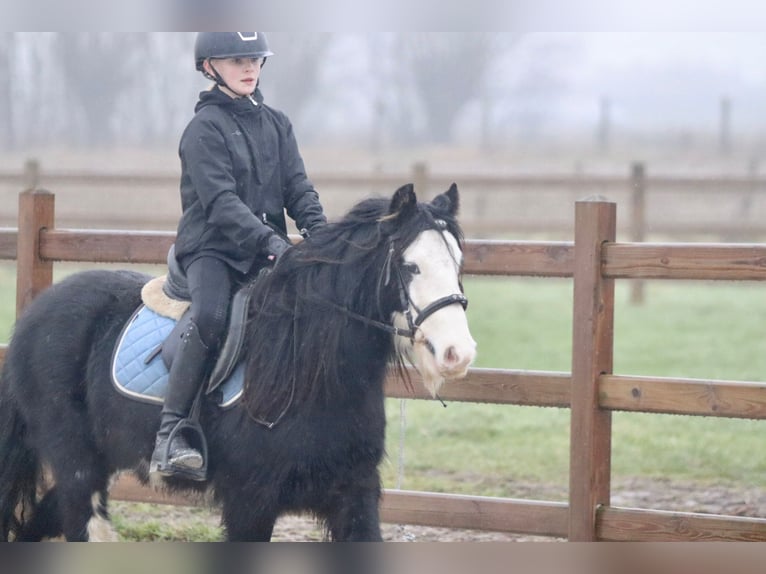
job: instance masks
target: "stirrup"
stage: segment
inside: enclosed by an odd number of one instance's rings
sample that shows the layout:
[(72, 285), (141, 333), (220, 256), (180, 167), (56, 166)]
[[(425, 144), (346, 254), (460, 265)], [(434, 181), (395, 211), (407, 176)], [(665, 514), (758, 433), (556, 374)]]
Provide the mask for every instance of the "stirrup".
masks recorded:
[[(199, 423), (186, 418), (179, 421), (170, 433), (167, 440), (159, 461), (150, 461), (150, 474), (156, 473), (164, 477), (169, 477), (187, 479), (197, 481), (203, 481), (207, 480), (207, 470), (208, 452), (206, 438)], [(181, 430), (189, 430), (198, 437), (200, 445), (199, 450), (203, 460), (203, 464), (200, 468), (194, 469), (172, 463), (168, 460), (171, 442)]]

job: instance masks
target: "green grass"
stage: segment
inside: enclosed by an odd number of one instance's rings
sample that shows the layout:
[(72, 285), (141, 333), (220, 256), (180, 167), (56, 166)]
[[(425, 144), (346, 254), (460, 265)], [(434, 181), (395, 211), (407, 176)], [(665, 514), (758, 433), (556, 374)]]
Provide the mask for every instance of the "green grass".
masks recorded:
[[(400, 474), (401, 406), (399, 400), (389, 400), (388, 460), (382, 470), (387, 487), (401, 481), (404, 488), (480, 494), (513, 496), (531, 483), (556, 486), (565, 492), (568, 482), (569, 410), (455, 403), (444, 409), (437, 402), (407, 401), (403, 478)], [(644, 306), (630, 305), (628, 282), (617, 282), (614, 369), (616, 373), (741, 380), (766, 380), (766, 323), (766, 295), (761, 284), (730, 283), (648, 282)], [(668, 477), (681, 480), (762, 484), (766, 471), (763, 441), (764, 423), (759, 421), (626, 413), (613, 413), (613, 477)], [(572, 284), (567, 280), (469, 278), (465, 286), (470, 299), (469, 320), (480, 351), (476, 366), (570, 371)]]
[[(487, 495), (516, 496), (530, 485), (551, 486), (565, 493), (568, 484), (569, 410), (563, 409), (452, 403), (445, 409), (436, 401), (405, 401), (404, 450), (400, 451), (402, 402), (390, 398), (387, 402), (389, 425), (387, 440), (388, 457), (381, 469), (386, 487), (395, 487), (400, 480), (402, 488)], [(614, 369), (616, 373), (741, 380), (766, 380), (766, 293), (760, 283), (647, 282), (645, 305), (630, 305), (628, 282), (617, 283)], [(665, 477), (684, 481), (725, 482), (746, 485), (763, 484), (766, 471), (763, 421), (624, 413), (613, 415), (613, 477)], [(466, 279), (469, 321), (479, 349), (476, 366), (484, 367), (562, 371), (571, 370), (572, 286), (568, 279), (470, 278)], [(7, 305), (0, 306), (0, 340), (7, 340), (12, 319), (14, 297), (13, 265), (5, 264), (0, 267), (0, 296)], [(164, 534), (159, 527), (146, 535), (161, 539)], [(400, 473), (401, 456), (405, 463)]]
[(7, 343), (9, 339), (15, 315), (16, 288), (15, 287), (15, 262), (0, 261), (0, 342)]
[(222, 529), (209, 526), (203, 522), (186, 518), (182, 524), (170, 523), (163, 518), (143, 519), (139, 521), (133, 520), (126, 520), (117, 513), (113, 513), (112, 519), (114, 527), (118, 534), (120, 541), (133, 542), (189, 542), (218, 541), (223, 539)]

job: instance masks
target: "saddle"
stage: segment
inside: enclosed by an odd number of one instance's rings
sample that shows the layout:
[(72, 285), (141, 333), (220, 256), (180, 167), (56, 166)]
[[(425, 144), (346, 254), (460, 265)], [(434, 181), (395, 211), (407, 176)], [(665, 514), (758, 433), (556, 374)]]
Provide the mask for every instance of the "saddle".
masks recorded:
[[(254, 286), (258, 279), (266, 269), (252, 281), (246, 284), (235, 293), (230, 306), (228, 326), (224, 341), (209, 378), (206, 393), (209, 394), (218, 388), (232, 372), (237, 364), (244, 339), (248, 308)], [(169, 335), (155, 351), (160, 353), (166, 366), (170, 368), (181, 340), (181, 334), (185, 332), (191, 318), (188, 310), (190, 298), (186, 277), (176, 258), (173, 245), (167, 254), (168, 272), (162, 285), (162, 292), (169, 301), (152, 310), (183, 308), (183, 313), (177, 319), (176, 325)], [(159, 299), (144, 296), (144, 290), (151, 291), (151, 280), (142, 290), (142, 299), (145, 305), (150, 306), (152, 301), (160, 303)], [(153, 281), (163, 280), (161, 276)]]
[[(169, 370), (179, 346), (182, 334), (190, 321), (188, 288), (185, 275), (175, 259), (173, 246), (168, 254), (168, 275), (155, 278), (145, 284), (141, 292), (142, 304), (130, 318), (123, 329), (114, 352), (112, 362), (112, 380), (121, 393), (136, 399), (151, 402), (162, 402), (166, 389)], [(244, 370), (239, 360), (244, 340), (248, 309), (255, 283), (268, 270), (264, 269), (256, 278), (239, 289), (232, 298), (226, 335), (208, 380), (205, 393), (210, 394), (218, 390), (218, 401), (221, 406), (230, 406), (241, 394)]]

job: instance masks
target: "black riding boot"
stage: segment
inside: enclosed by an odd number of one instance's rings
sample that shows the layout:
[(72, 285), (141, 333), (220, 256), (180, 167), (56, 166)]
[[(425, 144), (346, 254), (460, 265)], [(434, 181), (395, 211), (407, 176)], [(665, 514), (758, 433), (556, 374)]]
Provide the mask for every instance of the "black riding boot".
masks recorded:
[(174, 476), (196, 480), (205, 480), (204, 458), (200, 451), (192, 447), (184, 435), (183, 429), (179, 427), (188, 417), (202, 384), (209, 357), (209, 350), (200, 337), (195, 323), (191, 321), (184, 333), (176, 355), (170, 368), (167, 394), (163, 405), (161, 422), (150, 464), (150, 474), (157, 473), (162, 476)]

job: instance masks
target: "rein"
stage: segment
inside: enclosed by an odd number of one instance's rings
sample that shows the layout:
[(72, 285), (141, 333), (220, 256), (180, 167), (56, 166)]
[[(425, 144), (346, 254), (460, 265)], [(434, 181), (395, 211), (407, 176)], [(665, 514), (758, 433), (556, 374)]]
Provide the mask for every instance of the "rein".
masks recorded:
[(392, 334), (414, 339), (415, 333), (415, 329), (411, 327), (406, 329), (399, 328), (392, 324), (387, 323), (370, 318), (355, 312), (347, 308), (328, 299), (320, 298), (311, 299), (331, 307), (348, 317), (373, 327), (383, 330)]
[[(459, 281), (461, 292), (444, 296), (428, 304), (422, 310), (413, 302), (406, 288), (406, 283), (400, 266), (395, 266), (395, 272), (400, 303), (408, 324), (408, 328), (400, 328), (391, 323), (374, 319), (356, 312), (327, 298), (316, 296), (304, 298), (304, 301), (312, 301), (330, 307), (349, 318), (391, 334), (407, 338), (413, 343), (418, 330), (426, 319), (443, 308), (458, 303), (466, 310), (469, 301), (462, 291), (462, 283)], [(289, 396), (285, 405), (274, 420), (266, 420), (255, 416), (246, 408), (249, 418), (258, 424), (268, 429), (274, 428), (284, 417), (294, 402), (296, 386), (295, 373), (293, 373)], [(395, 251), (395, 242), (391, 239), (381, 275), (377, 287), (378, 314), (383, 315), (380, 305), (382, 287), (391, 284), (391, 273)], [(297, 321), (299, 314), (296, 301), (296, 307), (293, 311), (293, 328), (294, 334), (292, 342), (293, 364), (298, 363), (297, 350), (299, 345), (296, 340), (298, 332)], [(443, 230), (447, 225), (441, 220), (432, 220), (436, 230)], [(435, 351), (430, 342), (425, 341), (432, 355)], [(443, 407), (447, 405), (437, 396)], [(454, 261), (455, 257), (448, 248)], [(416, 314), (413, 320), (413, 308)]]
[[(406, 337), (412, 342), (420, 326), (426, 319), (443, 308), (453, 304), (459, 303), (466, 310), (468, 303), (468, 299), (463, 293), (447, 295), (428, 304), (425, 308), (421, 309), (413, 302), (405, 286), (405, 281), (399, 266), (395, 267), (400, 302), (409, 326), (405, 329), (401, 328), (389, 323), (373, 319), (355, 312), (346, 307), (324, 298), (313, 299), (331, 307), (348, 317), (368, 325), (398, 336)], [(394, 240), (391, 240), (380, 281), (378, 283), (378, 304), (380, 304), (380, 295), (381, 285), (389, 285), (391, 280), (391, 271), (393, 256), (395, 252)], [(417, 316), (413, 319), (411, 308), (415, 310)], [(380, 315), (384, 314), (379, 309)]]

